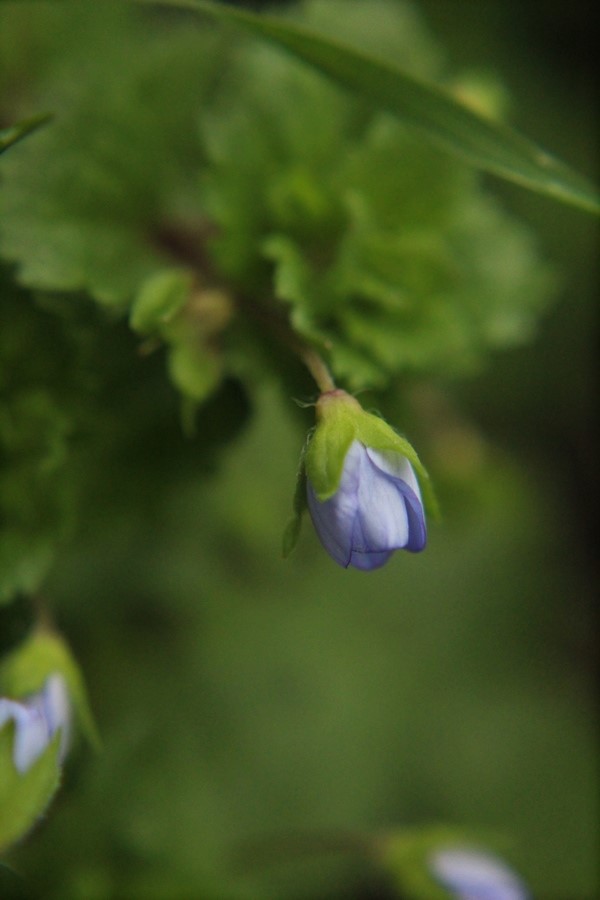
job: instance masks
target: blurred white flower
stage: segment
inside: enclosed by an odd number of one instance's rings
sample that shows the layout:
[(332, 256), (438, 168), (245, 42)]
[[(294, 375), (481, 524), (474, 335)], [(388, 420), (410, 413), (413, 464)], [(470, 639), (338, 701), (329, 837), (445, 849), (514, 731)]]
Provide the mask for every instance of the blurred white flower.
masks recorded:
[(528, 900), (530, 894), (521, 880), (503, 861), (490, 854), (471, 848), (449, 848), (436, 851), (429, 859), (430, 870), (438, 882), (442, 884), (457, 900)]

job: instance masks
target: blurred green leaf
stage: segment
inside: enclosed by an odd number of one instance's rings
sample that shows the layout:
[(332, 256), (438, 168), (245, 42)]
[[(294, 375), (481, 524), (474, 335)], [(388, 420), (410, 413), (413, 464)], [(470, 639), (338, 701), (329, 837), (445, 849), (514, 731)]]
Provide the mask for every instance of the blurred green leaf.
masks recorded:
[(19, 283), (42, 290), (88, 291), (95, 300), (114, 310), (126, 309), (143, 280), (173, 262), (170, 249), (162, 244), (162, 231), (171, 219), (185, 214), (194, 195), (199, 149), (194, 118), (202, 103), (215, 61), (216, 36), (175, 28), (165, 33), (148, 33), (139, 27), (140, 10), (106, 3), (99, 9), (85, 3), (64, 10), (66, 27), (59, 40), (62, 65), (56, 70), (51, 63), (43, 81), (52, 83), (57, 119), (36, 141), (26, 141), (7, 156), (2, 168), (2, 190), (0, 196), (1, 248), (4, 258), (16, 264)]
[(176, 269), (169, 269), (155, 274), (144, 282), (133, 304), (130, 319), (131, 326), (135, 331), (148, 335), (157, 334), (162, 336), (175, 315), (180, 311), (189, 298), (194, 274), (186, 270)]
[[(209, 314), (188, 314), (183, 298), (188, 282), (207, 292), (217, 286), (235, 297), (230, 312), (240, 312), (237, 336), (247, 327), (246, 310), (265, 322), (287, 315), (295, 332), (326, 355), (333, 371), (350, 389), (384, 388), (395, 374), (472, 373), (495, 347), (509, 347), (528, 338), (551, 293), (552, 279), (529, 233), (487, 196), (472, 171), (452, 156), (427, 145), (403, 123), (379, 112), (367, 115), (364, 106), (284, 54), (238, 34), (228, 45), (209, 28), (198, 34), (178, 24), (161, 30), (148, 11), (126, 7), (97, 10), (85, 3), (77, 6), (79, 16), (88, 11), (77, 47), (61, 51), (61, 66), (47, 80), (59, 102), (60, 119), (47, 135), (9, 155), (0, 203), (0, 247), (24, 285), (48, 290), (85, 288), (99, 303), (130, 314), (133, 328), (167, 343), (168, 371), (178, 390), (195, 401), (208, 395), (224, 372), (252, 371), (257, 365), (248, 340), (236, 346), (220, 337), (227, 324), (227, 298)], [(380, 3), (381, 32), (393, 33), (400, 57), (421, 77), (436, 78), (436, 45), (418, 18), (395, 4)], [(328, 2), (305, 7), (309, 23), (335, 33), (345, 5)], [(371, 19), (370, 4), (355, 3), (349, 28), (361, 47)], [(69, 27), (76, 11), (67, 4), (59, 12)], [(152, 94), (152, 112), (136, 98)], [(85, 54), (85, 77), (73, 79)], [(252, 333), (252, 341), (263, 341), (265, 329)], [(222, 71), (217, 81), (209, 79), (217, 64)], [(225, 67), (215, 48), (227, 50)]]
[(52, 120), (52, 114), (39, 114), (39, 115), (26, 119), (6, 128), (0, 130), (0, 153), (4, 152), (15, 143)]
[[(408, 76), (400, 69), (308, 29), (285, 21), (202, 0), (161, 0), (163, 5), (195, 10), (215, 18), (241, 25), (261, 37), (269, 39), (332, 78), (344, 86), (359, 92), (379, 107), (388, 110), (416, 128), (428, 139), (478, 168), (592, 212), (600, 212), (600, 200), (596, 191), (585, 179), (527, 139), (509, 128), (478, 115), (435, 86), (422, 83)], [(157, 0), (136, 0), (145, 4)]]
[[(478, 187), (470, 172), (448, 156), (421, 145), (396, 122), (378, 120), (333, 175), (346, 204), (347, 224), (326, 251), (310, 252), (295, 236), (275, 232), (261, 241), (262, 254), (273, 262), (274, 296), (290, 304), (290, 317), (296, 331), (326, 351), (335, 375), (353, 390), (368, 386), (381, 388), (394, 372), (461, 374), (476, 371), (490, 349), (517, 345), (530, 338), (539, 315), (551, 296), (555, 279), (550, 267), (540, 260), (533, 236)], [(229, 169), (224, 167), (215, 177), (224, 180)], [(417, 187), (419, 175), (425, 179), (423, 188)]]
[(32, 900), (32, 896), (23, 878), (11, 869), (0, 863), (0, 895), (7, 900)]
[(176, 344), (170, 348), (168, 360), (168, 370), (173, 384), (178, 387), (185, 396), (199, 403), (203, 402), (216, 388), (221, 380), (222, 370), (217, 356), (206, 351), (190, 341)]
[(161, 5), (192, 10), (237, 24), (279, 45), (344, 86), (361, 93), (378, 106), (395, 114), (442, 148), (459, 156), (475, 167), (591, 212), (600, 213), (600, 198), (596, 189), (586, 179), (515, 130), (478, 114), (438, 87), (414, 79), (399, 68), (304, 27), (269, 16), (260, 15), (204, 0), (132, 0), (143, 5)]
[(52, 560), (56, 543), (64, 536), (71, 515), (72, 489), (66, 464), (68, 456), (67, 442), (70, 425), (68, 419), (47, 390), (40, 387), (22, 390), (0, 401), (0, 453), (3, 464), (0, 480), (0, 507), (2, 522), (0, 529), (0, 603), (8, 602), (19, 592), (31, 593), (37, 590)]

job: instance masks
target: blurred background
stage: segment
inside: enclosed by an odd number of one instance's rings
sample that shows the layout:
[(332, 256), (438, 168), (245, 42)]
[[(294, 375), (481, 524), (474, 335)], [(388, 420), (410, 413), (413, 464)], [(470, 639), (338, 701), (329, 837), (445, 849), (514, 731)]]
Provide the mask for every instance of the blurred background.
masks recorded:
[[(594, 666), (596, 647), (594, 515), (598, 502), (595, 396), (597, 229), (591, 216), (489, 179), (495, 193), (530, 225), (558, 275), (559, 295), (531, 345), (497, 355), (476, 378), (414, 384), (401, 406), (389, 395), (384, 406), (392, 422), (405, 413), (438, 486), (444, 519), (431, 527), (429, 548), (419, 556), (397, 554), (385, 569), (370, 573), (340, 570), (325, 555), (306, 521), (295, 555), (280, 559), (281, 533), (289, 514), (297, 461), (311, 415), (265, 383), (256, 387), (250, 409), (233, 382), (204, 416), (208, 429), (226, 403), (245, 426), (219, 458), (194, 466), (194, 446), (181, 435), (174, 412), (160, 433), (150, 433), (143, 453), (123, 450), (89, 497), (84, 527), (56, 565), (44, 592), (85, 673), (104, 746), (97, 756), (82, 747), (67, 767), (64, 785), (47, 819), (9, 859), (43, 897), (143, 897), (384, 898), (393, 895), (385, 875), (344, 845), (345, 837), (442, 822), (507, 837), (507, 855), (541, 899), (592, 900), (598, 890), (598, 772)], [(510, 119), (528, 135), (592, 178), (596, 175), (597, 133), (594, 58), (597, 36), (592, 3), (420, 0), (421, 11), (455, 69), (497, 71), (511, 96)]]

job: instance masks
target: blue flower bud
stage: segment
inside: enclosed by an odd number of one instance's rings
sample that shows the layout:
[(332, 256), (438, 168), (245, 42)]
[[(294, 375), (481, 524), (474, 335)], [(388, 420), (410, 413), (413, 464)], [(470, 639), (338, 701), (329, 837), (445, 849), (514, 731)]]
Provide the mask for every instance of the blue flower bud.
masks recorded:
[(306, 499), (313, 523), (323, 546), (334, 560), (343, 567), (351, 566), (364, 570), (375, 569), (385, 564), (395, 550), (404, 549), (414, 552), (424, 549), (427, 537), (423, 502), (413, 463), (424, 473), (413, 448), (379, 417), (364, 411), (357, 401), (343, 391), (335, 390), (322, 395), (317, 404), (317, 426), (306, 452)]
[(324, 547), (334, 560), (344, 567), (352, 566), (364, 570), (374, 569), (384, 565), (396, 549), (405, 549), (415, 552), (422, 550), (426, 543), (426, 525), (419, 487), (412, 467), (404, 456), (375, 451), (354, 440), (346, 454), (340, 484), (333, 497), (323, 502), (318, 499), (309, 479), (307, 483), (308, 506), (314, 526)]
[(0, 698), (0, 730), (12, 719), (15, 729), (13, 744), (13, 760), (16, 770), (21, 774), (25, 774), (45, 751), (57, 732), (61, 729), (60, 758), (64, 758), (68, 747), (70, 724), (70, 701), (65, 681), (61, 675), (55, 674), (48, 677), (40, 691), (22, 700)]
[(530, 895), (524, 884), (505, 863), (490, 854), (475, 849), (458, 847), (438, 850), (429, 857), (429, 867), (434, 878), (455, 897), (459, 900), (527, 900)]

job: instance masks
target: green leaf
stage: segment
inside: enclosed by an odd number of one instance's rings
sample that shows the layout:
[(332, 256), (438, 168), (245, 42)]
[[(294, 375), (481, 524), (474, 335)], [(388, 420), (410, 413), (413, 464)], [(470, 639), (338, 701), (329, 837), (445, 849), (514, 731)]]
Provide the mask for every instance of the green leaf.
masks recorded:
[(218, 386), (222, 376), (222, 366), (218, 356), (195, 342), (186, 341), (181, 343), (176, 343), (170, 348), (168, 356), (168, 369), (171, 381), (181, 392), (185, 396), (198, 403), (204, 402), (209, 395), (213, 393)]
[[(46, 56), (59, 53), (62, 64), (49, 72), (45, 87), (58, 101), (56, 126), (7, 155), (0, 201), (0, 247), (24, 284), (48, 290), (83, 288), (104, 305), (129, 313), (134, 329), (172, 344), (185, 342), (184, 326), (200, 330), (198, 344), (221, 355), (224, 373), (232, 366), (232, 347), (181, 307), (177, 271), (181, 266), (181, 291), (192, 271), (202, 292), (219, 285), (268, 316), (280, 304), (296, 333), (326, 356), (334, 375), (350, 389), (385, 388), (394, 375), (472, 374), (493, 348), (513, 345), (528, 337), (549, 296), (550, 277), (529, 234), (488, 197), (472, 169), (427, 143), (397, 118), (373, 111), (286, 54), (242, 34), (224, 47), (219, 80), (206, 80), (223, 40), (214, 28), (193, 35), (186, 17), (174, 17), (168, 30), (155, 29), (155, 20), (148, 15), (140, 47), (139, 8), (131, 23), (120, 6), (121, 20), (102, 19), (107, 11), (83, 3), (53, 8), (63, 25), (79, 17), (80, 46), (46, 50)], [(407, 16), (392, 2), (382, 4), (377, 34), (386, 33), (381, 52), (397, 57), (419, 77), (436, 79), (437, 48), (416, 15)], [(352, 4), (352, 17), (340, 17), (343, 1), (325, 0), (302, 9), (312, 26), (339, 31), (367, 51), (374, 46), (369, 1)], [(190, 380), (185, 359), (172, 363), (179, 385)], [(152, 114), (136, 98), (152, 93)], [(85, 77), (73, 79), (85, 55)], [(193, 396), (205, 392), (194, 376)], [(244, 302), (235, 304), (243, 324)]]
[(186, 270), (176, 269), (169, 269), (157, 273), (144, 282), (133, 304), (130, 317), (130, 325), (137, 332), (150, 335), (155, 334), (162, 335), (165, 329), (189, 299), (193, 278), (193, 274)]
[(230, 314), (229, 300), (225, 294), (216, 290), (202, 290), (194, 285), (194, 273), (185, 269), (169, 269), (156, 274), (144, 282), (133, 305), (130, 322), (133, 329), (144, 334), (155, 335), (168, 344), (167, 367), (171, 381), (187, 399), (193, 401), (193, 406), (204, 401), (215, 390), (222, 378), (223, 364), (220, 355), (211, 343), (211, 337), (227, 324)]
[(39, 115), (26, 119), (6, 128), (0, 130), (0, 153), (2, 153), (14, 144), (23, 138), (52, 120), (52, 114), (39, 114)]
[[(162, 5), (194, 10), (241, 26), (279, 45), (347, 88), (358, 92), (375, 105), (396, 115), (403, 121), (418, 129), (422, 135), (442, 148), (457, 155), (475, 167), (592, 212), (600, 212), (600, 199), (594, 188), (581, 176), (540, 148), (530, 140), (504, 125), (487, 119), (475, 113), (439, 88), (414, 79), (392, 64), (379, 60), (304, 27), (275, 18), (255, 14), (204, 0), (162, 0)], [(136, 0), (146, 5), (156, 0)]]
[(53, 36), (52, 53), (60, 55), (61, 64), (51, 63), (36, 89), (52, 94), (57, 121), (34, 140), (21, 142), (2, 162), (0, 201), (0, 247), (4, 259), (16, 263), (16, 277), (21, 284), (37, 289), (55, 291), (88, 291), (99, 303), (118, 311), (125, 311), (144, 280), (174, 262), (168, 238), (171, 223), (185, 217), (195, 197), (200, 150), (196, 122), (214, 65), (217, 36), (179, 27), (147, 33), (140, 25), (140, 11), (124, 5), (82, 3), (60, 9), (65, 22), (60, 42)]
[(548, 265), (541, 261), (533, 235), (482, 190), (472, 172), (449, 156), (422, 144), (395, 120), (377, 118), (362, 139), (328, 177), (337, 186), (348, 213), (336, 239), (324, 238), (320, 254), (284, 233), (270, 234), (261, 244), (261, 252), (274, 263), (273, 280), (275, 297), (289, 304), (291, 322), (298, 333), (326, 351), (334, 374), (352, 390), (383, 387), (390, 375), (398, 373), (473, 373), (491, 349), (520, 345), (531, 337), (537, 319), (551, 297), (556, 277)]

